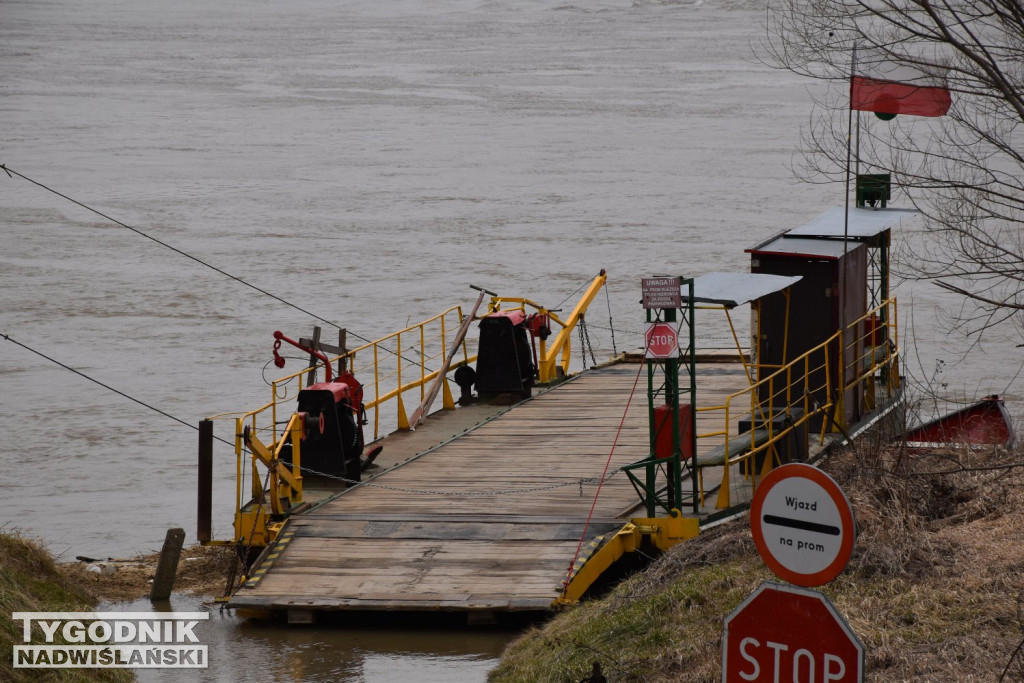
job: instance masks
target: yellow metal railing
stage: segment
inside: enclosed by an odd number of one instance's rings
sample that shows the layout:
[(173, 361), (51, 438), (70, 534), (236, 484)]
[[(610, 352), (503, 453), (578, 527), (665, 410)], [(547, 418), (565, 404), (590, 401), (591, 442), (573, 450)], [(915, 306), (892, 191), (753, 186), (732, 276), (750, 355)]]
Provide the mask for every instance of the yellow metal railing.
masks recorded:
[[(735, 466), (756, 484), (772, 467), (777, 460), (776, 445), (798, 428), (803, 428), (814, 418), (821, 417), (819, 443), (828, 431), (847, 431), (845, 398), (859, 385), (864, 387), (862, 409), (869, 411), (875, 408), (876, 377), (881, 377), (890, 396), (897, 391), (899, 382), (896, 301), (892, 299), (884, 302), (818, 345), (808, 350), (745, 389), (729, 395), (721, 405), (698, 407), (698, 413), (704, 415), (720, 413), (723, 427), (713, 431), (697, 434), (698, 441), (719, 438), (725, 439), (723, 445), (707, 449), (698, 459), (701, 501), (704, 497), (703, 468), (717, 466), (724, 467), (716, 504), (720, 510), (731, 507), (730, 486), (731, 470)], [(750, 421), (751, 431), (732, 437), (739, 416), (745, 413)], [(773, 417), (785, 415), (782, 428), (777, 427)], [(759, 374), (773, 368), (760, 364)], [(832, 390), (833, 386), (843, 387), (840, 391)]]
[[(273, 540), (286, 507), (301, 504), (301, 481), (297, 445), (302, 438), (293, 438), (293, 466), (277, 461), (286, 437), (302, 427), (295, 412), (295, 402), (312, 368), (307, 367), (271, 382), (271, 401), (249, 412), (221, 414), (208, 419), (234, 422), (236, 477), (235, 541), (253, 545), (264, 545)], [(394, 405), (394, 424), (399, 429), (410, 429), (404, 398), (410, 392), (415, 392), (421, 402), (428, 386), (440, 372), (430, 367), (445, 357), (463, 320), (462, 308), (457, 305), (438, 315), (333, 357), (328, 361), (345, 368), (363, 383), (366, 425), (372, 424), (372, 435), (365, 434), (366, 441), (377, 440), (386, 426), (382, 416), (389, 403)], [(447, 372), (476, 361), (464, 339), (460, 345), (461, 359), (454, 359)], [(447, 375), (443, 380), (442, 408), (455, 408)], [(287, 427), (279, 431), (279, 413), (289, 417)], [(245, 478), (250, 480), (249, 501), (244, 498)]]
[[(369, 422), (373, 425), (372, 441), (382, 436), (382, 407), (394, 399), (396, 424), (399, 430), (408, 430), (410, 426), (404, 398), (409, 391), (418, 391), (418, 400), (423, 401), (427, 387), (438, 375), (438, 370), (429, 368), (431, 364), (440, 365), (463, 319), (462, 308), (453, 307), (438, 315), (364, 345), (331, 360), (345, 359), (356, 378), (373, 376), (372, 384), (364, 383), (364, 389), (371, 398), (364, 400)], [(453, 360), (447, 371), (452, 372), (457, 368), (475, 361), (477, 356), (469, 354), (467, 342), (460, 343), (462, 360)], [(443, 409), (454, 409), (454, 402), (446, 376), (443, 380)], [(362, 366), (358, 363), (369, 355), (369, 361)]]

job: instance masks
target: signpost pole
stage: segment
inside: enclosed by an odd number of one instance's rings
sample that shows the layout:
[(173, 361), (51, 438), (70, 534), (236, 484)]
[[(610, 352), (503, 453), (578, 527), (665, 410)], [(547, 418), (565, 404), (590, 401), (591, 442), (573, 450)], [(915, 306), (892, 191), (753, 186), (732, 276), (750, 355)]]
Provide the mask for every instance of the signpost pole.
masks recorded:
[[(648, 399), (649, 429), (649, 439), (650, 449), (648, 459), (648, 464), (645, 469), (645, 501), (647, 517), (652, 519), (656, 515), (656, 497), (657, 487), (656, 478), (657, 470), (654, 451), (656, 438), (655, 399), (654, 374), (654, 361), (646, 359), (648, 386), (647, 395)], [(647, 323), (655, 322), (652, 319), (652, 308), (647, 308), (645, 312)], [(646, 345), (650, 346), (649, 340)]]
[[(642, 279), (643, 301), (648, 327), (645, 339), (645, 354), (648, 372), (648, 398), (650, 433), (650, 447), (649, 462), (646, 469), (645, 498), (648, 516), (654, 517), (658, 503), (656, 475), (659, 461), (667, 466), (667, 498), (663, 504), (669, 510), (683, 508), (682, 476), (687, 463), (683, 461), (683, 436), (692, 441), (696, 439), (695, 410), (696, 405), (693, 280), (680, 277), (656, 277)], [(690, 381), (688, 387), (690, 407), (685, 430), (680, 423), (680, 382), (681, 354), (684, 358)], [(688, 464), (693, 474), (692, 511), (698, 513), (699, 497), (696, 470), (696, 443), (690, 443), (685, 450), (693, 458)], [(685, 355), (680, 353), (678, 330), (680, 321), (688, 327), (688, 343)], [(655, 365), (662, 369), (664, 379), (656, 385), (655, 378)], [(658, 418), (657, 408), (662, 408), (668, 413)], [(687, 297), (684, 303), (681, 289), (687, 286)], [(658, 431), (670, 429), (670, 435), (663, 434), (659, 436)], [(678, 318), (681, 309), (682, 320)]]
[[(664, 361), (665, 391), (665, 404), (669, 409), (670, 420), (666, 420), (662, 423), (661, 428), (671, 427), (672, 443), (672, 452), (667, 467), (668, 489), (667, 503), (670, 510), (681, 507), (681, 448), (679, 416), (679, 358), (669, 358)], [(676, 308), (666, 308), (664, 312), (665, 321), (674, 325), (676, 321)]]
[(689, 431), (691, 460), (690, 464), (692, 507), (694, 514), (699, 511), (699, 495), (697, 465), (697, 454), (696, 441), (697, 437), (696, 424), (697, 407), (696, 394), (695, 358), (696, 354), (695, 341), (695, 321), (694, 280), (690, 278), (680, 278), (681, 286), (687, 288), (687, 296), (683, 306), (684, 320), (688, 328), (688, 345), (684, 357), (687, 361), (687, 370), (689, 377), (689, 401), (691, 408), (689, 412)]

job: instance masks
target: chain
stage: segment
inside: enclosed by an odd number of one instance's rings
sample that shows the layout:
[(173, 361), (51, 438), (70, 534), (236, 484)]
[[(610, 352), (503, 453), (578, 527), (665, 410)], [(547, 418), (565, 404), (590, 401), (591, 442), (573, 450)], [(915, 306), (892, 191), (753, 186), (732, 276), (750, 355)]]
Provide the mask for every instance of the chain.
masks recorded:
[(612, 313), (609, 289), (605, 287), (606, 300), (608, 311), (608, 319), (609, 329), (611, 333), (611, 339), (613, 356), (617, 356), (618, 354), (616, 346), (614, 325), (613, 324)]
[[(589, 326), (595, 329), (612, 332), (613, 334), (616, 330), (641, 337), (646, 333), (643, 331), (626, 327), (613, 328), (590, 322)], [(703, 335), (699, 338), (703, 341), (717, 341), (724, 340), (733, 341), (733, 337), (726, 335), (713, 335), (705, 336)]]
[(589, 335), (585, 318), (581, 317), (578, 326), (580, 340), (581, 360), (584, 367), (586, 367), (586, 352), (589, 351), (591, 359), (592, 367), (596, 366), (597, 364), (592, 344)]

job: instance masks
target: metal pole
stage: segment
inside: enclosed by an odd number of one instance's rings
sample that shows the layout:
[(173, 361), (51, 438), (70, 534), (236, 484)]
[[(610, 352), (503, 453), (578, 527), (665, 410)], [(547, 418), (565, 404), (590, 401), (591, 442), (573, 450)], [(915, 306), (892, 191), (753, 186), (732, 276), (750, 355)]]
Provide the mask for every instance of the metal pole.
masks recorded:
[[(648, 403), (649, 444), (650, 448), (648, 458), (649, 462), (645, 469), (645, 502), (648, 518), (653, 518), (655, 514), (656, 483), (655, 446), (656, 432), (654, 406), (654, 361), (646, 359), (648, 387), (647, 393)], [(651, 323), (651, 309), (646, 309), (646, 322)]]
[[(680, 506), (680, 459), (681, 451), (679, 423), (679, 358), (667, 358), (664, 365), (665, 379), (665, 405), (669, 406), (670, 418), (669, 425), (672, 431), (672, 453), (667, 466), (668, 480), (667, 485), (669, 510)], [(664, 322), (673, 323), (677, 321), (676, 309), (664, 309)]]
[(695, 362), (695, 320), (694, 279), (680, 279), (688, 288), (686, 312), (689, 329), (688, 365), (689, 379), (690, 422), (691, 460), (692, 504), (692, 509), (695, 514), (699, 511), (699, 495), (697, 461), (697, 443), (696, 418), (697, 412)]

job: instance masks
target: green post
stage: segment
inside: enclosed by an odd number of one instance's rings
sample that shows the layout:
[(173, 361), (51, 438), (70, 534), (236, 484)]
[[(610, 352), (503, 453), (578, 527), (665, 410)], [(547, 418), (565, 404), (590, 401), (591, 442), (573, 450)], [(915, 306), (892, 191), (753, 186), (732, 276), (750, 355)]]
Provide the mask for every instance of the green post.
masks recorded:
[[(648, 463), (645, 469), (645, 493), (644, 497), (648, 518), (654, 518), (656, 511), (656, 464), (654, 446), (656, 437), (654, 403), (655, 392), (654, 385), (654, 361), (646, 360), (648, 380), (649, 438), (649, 446)], [(648, 323), (654, 322), (651, 318), (651, 309), (646, 309), (646, 319)]]
[(697, 449), (696, 414), (697, 410), (696, 393), (695, 352), (695, 318), (694, 283), (693, 279), (680, 278), (682, 286), (687, 288), (688, 294), (684, 303), (684, 318), (689, 329), (688, 344), (685, 355), (687, 359), (687, 368), (689, 376), (690, 428), (689, 432), (692, 443), (691, 454), (692, 511), (696, 514), (699, 510), (699, 497), (697, 463)]
[[(681, 506), (681, 448), (679, 426), (679, 358), (669, 358), (664, 361), (665, 385), (665, 405), (669, 407), (669, 413), (671, 418), (672, 450), (671, 457), (667, 464), (668, 478), (668, 497), (667, 506), (670, 510)], [(676, 309), (664, 309), (664, 316), (665, 322), (673, 323), (677, 321)]]

